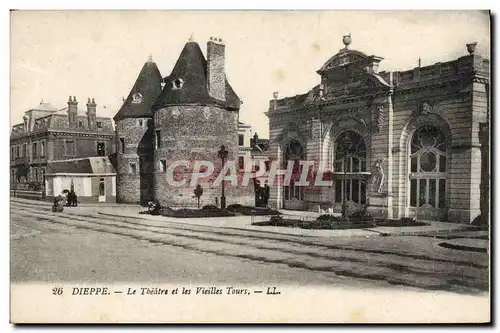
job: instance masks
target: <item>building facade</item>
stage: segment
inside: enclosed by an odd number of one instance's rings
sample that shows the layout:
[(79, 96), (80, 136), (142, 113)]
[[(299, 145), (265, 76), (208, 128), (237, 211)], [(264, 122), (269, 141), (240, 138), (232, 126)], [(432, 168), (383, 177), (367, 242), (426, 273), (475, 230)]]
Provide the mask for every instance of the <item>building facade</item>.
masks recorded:
[[(285, 170), (290, 160), (293, 164), (294, 176), (289, 184), (283, 184), (283, 178), (271, 189), (270, 204), (277, 208), (312, 210), (331, 208), (338, 213), (347, 207), (351, 211), (367, 211), (374, 216), (393, 218), (411, 217), (469, 223), (480, 214), (481, 148), (479, 137), (480, 124), (488, 122), (488, 88), (490, 72), (490, 62), (475, 53), (475, 44), (467, 44), (469, 54), (452, 61), (395, 72), (379, 72), (378, 67), (383, 58), (350, 49), (351, 35), (343, 37), (345, 47), (327, 61), (317, 72), (321, 81), (307, 93), (281, 99), (276, 92), (268, 110), (270, 137), (270, 157)], [(323, 181), (332, 180), (331, 185), (306, 187), (295, 185), (301, 170), (300, 160), (314, 161), (313, 171), (326, 170)]]
[(36, 107), (25, 112), (22, 123), (13, 126), (10, 137), (10, 172), (11, 186), (18, 188), (26, 188), (28, 184), (35, 188), (43, 187), (44, 176), (47, 172), (48, 164), (52, 161), (96, 156), (108, 158), (108, 156), (114, 153), (114, 133), (112, 119), (97, 116), (97, 105), (94, 99), (89, 98), (86, 104), (86, 110), (79, 109), (76, 97), (69, 97), (67, 107), (62, 109), (55, 108), (49, 103), (42, 102)]
[[(227, 80), (225, 68), (225, 46), (221, 39), (211, 38), (207, 44), (207, 58), (203, 54), (198, 43), (191, 41), (186, 43), (170, 74), (162, 79), (159, 70), (151, 60), (145, 64), (135, 84), (120, 110), (115, 117), (117, 132), (117, 197), (119, 202), (143, 203), (154, 197), (163, 205), (173, 207), (195, 204), (194, 189), (189, 186), (172, 186), (167, 180), (167, 170), (180, 161), (187, 161), (188, 165), (179, 165), (176, 169), (188, 183), (192, 176), (195, 161), (209, 161), (214, 163), (216, 172), (222, 169), (222, 161), (218, 153), (222, 145), (228, 153), (224, 163), (237, 163), (239, 146), (238, 144), (240, 100)], [(243, 188), (239, 186), (228, 186), (226, 190), (227, 204), (253, 200), (253, 188)], [(219, 204), (222, 189), (213, 185), (213, 178), (202, 183), (204, 193), (200, 199), (201, 204)]]

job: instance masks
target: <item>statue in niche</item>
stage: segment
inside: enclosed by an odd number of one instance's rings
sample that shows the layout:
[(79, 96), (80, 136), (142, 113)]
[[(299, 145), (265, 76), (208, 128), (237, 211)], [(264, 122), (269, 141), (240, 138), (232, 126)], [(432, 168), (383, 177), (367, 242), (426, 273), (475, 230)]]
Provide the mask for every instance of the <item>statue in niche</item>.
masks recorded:
[(372, 191), (377, 193), (381, 193), (382, 188), (385, 178), (385, 176), (383, 168), (383, 164), (384, 160), (380, 158), (375, 161), (375, 162), (372, 168), (371, 183), (372, 181)]

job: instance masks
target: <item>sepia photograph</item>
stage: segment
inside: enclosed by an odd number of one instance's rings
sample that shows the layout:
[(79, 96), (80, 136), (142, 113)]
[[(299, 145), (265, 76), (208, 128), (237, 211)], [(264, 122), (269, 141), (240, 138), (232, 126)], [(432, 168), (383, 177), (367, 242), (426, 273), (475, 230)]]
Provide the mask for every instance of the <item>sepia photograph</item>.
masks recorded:
[(490, 11), (454, 10), (169, 11), (165, 10), (10, 10), (10, 213), (10, 321), (14, 324), (37, 323), (449, 323), (491, 323), (490, 202), (491, 15)]

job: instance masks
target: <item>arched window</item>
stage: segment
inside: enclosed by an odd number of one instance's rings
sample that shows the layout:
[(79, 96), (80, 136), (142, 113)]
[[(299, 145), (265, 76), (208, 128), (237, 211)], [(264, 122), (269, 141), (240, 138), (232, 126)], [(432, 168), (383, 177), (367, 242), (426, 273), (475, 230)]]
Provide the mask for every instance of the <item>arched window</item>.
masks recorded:
[(304, 200), (304, 192), (303, 187), (299, 186), (295, 186), (295, 182), (299, 180), (300, 175), (302, 169), (300, 165), (300, 161), (304, 159), (305, 155), (305, 150), (301, 143), (297, 140), (290, 140), (285, 147), (284, 156), (284, 168), (286, 169), (289, 161), (294, 161), (293, 170), (291, 180), (289, 186), (283, 186), (285, 200)]
[(334, 165), (334, 171), (336, 175), (335, 180), (335, 202), (339, 203), (342, 202), (342, 193), (346, 201), (352, 201), (359, 204), (366, 204), (366, 181), (362, 173), (366, 171), (366, 148), (365, 143), (361, 135), (352, 130), (348, 130), (341, 133), (335, 140)]
[(446, 207), (446, 187), (447, 165), (447, 153), (445, 137), (441, 130), (434, 126), (430, 125), (426, 125), (416, 130), (412, 138), (410, 145), (410, 207), (425, 207), (442, 208)]

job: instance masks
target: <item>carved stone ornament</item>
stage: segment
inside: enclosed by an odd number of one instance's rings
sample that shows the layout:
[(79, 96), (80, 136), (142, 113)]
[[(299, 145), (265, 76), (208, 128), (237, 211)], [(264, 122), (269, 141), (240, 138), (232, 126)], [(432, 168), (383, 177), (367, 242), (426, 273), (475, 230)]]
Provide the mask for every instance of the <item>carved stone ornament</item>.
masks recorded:
[(385, 177), (384, 171), (383, 168), (384, 160), (380, 158), (375, 161), (375, 162), (372, 167), (371, 182), (372, 188), (372, 192), (379, 193), (381, 193), (382, 187), (384, 183)]
[(176, 119), (179, 117), (180, 113), (179, 109), (176, 107), (175, 107), (171, 110), (171, 114), (175, 120)]
[(207, 121), (210, 115), (210, 108), (208, 107), (204, 107), (203, 110), (203, 114), (206, 120), (207, 118)]
[(316, 120), (312, 117), (309, 119), (304, 123), (300, 126), (300, 132), (302, 136), (307, 138), (312, 140), (314, 132), (313, 134), (314, 120)]
[(373, 108), (372, 113), (372, 131), (376, 133), (380, 132), (382, 130), (385, 116), (385, 112), (384, 107), (383, 105), (377, 105)]

